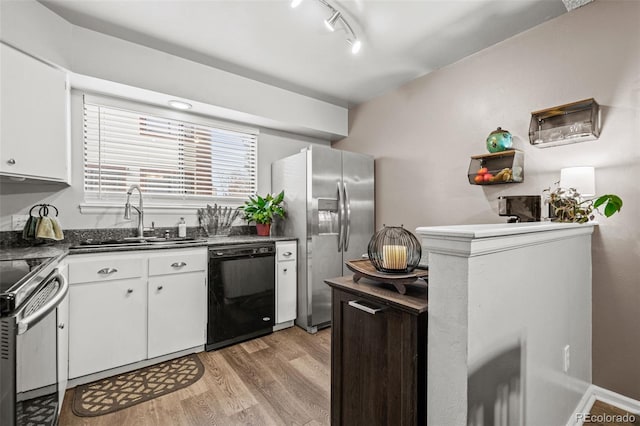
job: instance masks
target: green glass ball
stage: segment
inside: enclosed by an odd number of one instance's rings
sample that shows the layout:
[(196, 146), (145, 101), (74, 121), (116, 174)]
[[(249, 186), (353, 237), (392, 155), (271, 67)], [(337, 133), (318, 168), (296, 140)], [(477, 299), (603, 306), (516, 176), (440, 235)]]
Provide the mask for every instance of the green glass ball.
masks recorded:
[(492, 153), (499, 152), (507, 150), (511, 148), (513, 143), (511, 134), (509, 131), (501, 129), (499, 126), (495, 131), (491, 132), (486, 141), (487, 150)]

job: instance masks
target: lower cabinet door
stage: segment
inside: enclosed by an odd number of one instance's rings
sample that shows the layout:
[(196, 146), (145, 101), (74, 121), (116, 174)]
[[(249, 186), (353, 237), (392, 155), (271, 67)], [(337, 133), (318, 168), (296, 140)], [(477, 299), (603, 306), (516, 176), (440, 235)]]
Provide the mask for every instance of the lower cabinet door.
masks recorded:
[(417, 384), (416, 363), (417, 357), (415, 323), (410, 315), (398, 310), (372, 302), (357, 295), (333, 289), (332, 356), (331, 425), (416, 425), (416, 388)]
[(149, 277), (148, 286), (148, 357), (152, 358), (174, 352), (202, 345), (205, 343), (207, 294), (205, 273), (201, 271), (188, 273)]
[(138, 278), (97, 283), (75, 284), (70, 286), (70, 300), (69, 321), (72, 326), (69, 330), (69, 377), (74, 378), (120, 366), (143, 360), (147, 354), (147, 324), (146, 307), (147, 299), (146, 282), (142, 279)]
[(297, 295), (297, 273), (296, 269), (297, 265), (295, 260), (291, 261), (277, 262), (276, 293), (276, 323), (278, 324), (296, 319)]

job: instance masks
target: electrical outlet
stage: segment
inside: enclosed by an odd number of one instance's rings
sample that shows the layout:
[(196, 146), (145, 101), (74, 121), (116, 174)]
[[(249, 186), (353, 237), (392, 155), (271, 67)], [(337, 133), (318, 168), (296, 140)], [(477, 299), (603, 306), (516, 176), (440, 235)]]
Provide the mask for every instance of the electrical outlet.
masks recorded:
[(563, 372), (568, 373), (570, 366), (570, 345), (566, 345), (564, 348), (563, 353)]
[(27, 215), (12, 215), (12, 229), (16, 231), (22, 230), (24, 227), (27, 221), (29, 216)]

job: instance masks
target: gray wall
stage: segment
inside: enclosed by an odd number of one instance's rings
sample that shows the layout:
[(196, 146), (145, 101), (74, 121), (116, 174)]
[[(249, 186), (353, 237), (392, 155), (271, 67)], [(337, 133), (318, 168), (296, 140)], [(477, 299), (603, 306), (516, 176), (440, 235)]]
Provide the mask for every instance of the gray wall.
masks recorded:
[[(404, 224), (409, 230), (419, 226), (505, 222), (497, 213), (497, 197), (501, 195), (537, 194), (557, 181), (561, 167), (592, 164), (596, 169), (596, 189), (598, 194), (613, 193), (620, 195), (625, 204), (620, 215), (600, 219), (593, 238), (593, 379), (595, 384), (640, 400), (640, 322), (640, 226), (637, 221), (640, 216), (640, 28), (640, 1), (597, 1), (575, 10), (424, 77), (351, 110), (349, 137), (335, 144), (336, 148), (372, 154), (376, 157), (376, 225)], [(531, 111), (593, 97), (602, 105), (603, 129), (599, 140), (543, 149), (528, 144), (528, 128)], [(525, 152), (525, 183), (482, 187), (469, 185), (466, 175), (470, 156), (484, 153), (486, 136), (499, 125), (515, 135), (515, 147)], [(556, 348), (559, 362), (562, 348)]]
[[(88, 213), (81, 213), (79, 206), (84, 202), (83, 179), (82, 97), (80, 93), (74, 91), (71, 97), (71, 133), (72, 183), (69, 188), (53, 184), (33, 184), (21, 182), (17, 183), (4, 182), (0, 183), (0, 193), (2, 197), (0, 205), (0, 231), (11, 231), (11, 215), (26, 215), (32, 205), (39, 203), (50, 203), (59, 208), (61, 225), (67, 229), (75, 229), (121, 227), (135, 227), (136, 219), (125, 221), (122, 216), (125, 197), (123, 193), (122, 205), (114, 208), (95, 209)], [(270, 166), (273, 161), (298, 152), (303, 148), (313, 143), (328, 145), (327, 141), (261, 128), (258, 143), (258, 193), (263, 194), (271, 191), (271, 181)], [(156, 227), (176, 227), (180, 217), (184, 217), (189, 226), (197, 226), (196, 208), (175, 211), (149, 208), (145, 216), (145, 225), (150, 227), (152, 220)], [(209, 200), (210, 205), (216, 201)]]

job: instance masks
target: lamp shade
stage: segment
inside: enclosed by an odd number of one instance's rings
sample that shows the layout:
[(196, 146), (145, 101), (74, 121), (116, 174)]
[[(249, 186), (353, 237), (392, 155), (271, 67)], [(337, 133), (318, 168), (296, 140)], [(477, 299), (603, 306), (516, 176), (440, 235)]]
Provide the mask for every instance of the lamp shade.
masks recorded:
[(593, 196), (596, 194), (595, 187), (595, 176), (594, 167), (570, 167), (561, 169), (560, 183), (560, 187), (565, 188), (573, 188), (582, 196)]

